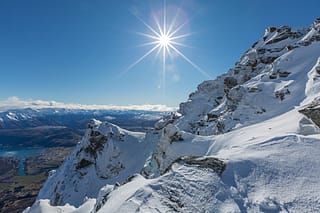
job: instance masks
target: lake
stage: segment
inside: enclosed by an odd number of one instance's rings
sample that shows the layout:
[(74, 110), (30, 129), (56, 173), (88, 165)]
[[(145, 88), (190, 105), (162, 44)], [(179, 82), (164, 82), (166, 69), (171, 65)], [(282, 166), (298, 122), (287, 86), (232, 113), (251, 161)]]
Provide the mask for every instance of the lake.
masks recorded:
[(23, 148), (21, 149), (0, 149), (0, 157), (14, 157), (18, 159), (19, 159), (19, 169), (18, 174), (21, 175), (25, 175), (25, 159), (34, 155), (39, 154), (44, 151), (44, 148)]

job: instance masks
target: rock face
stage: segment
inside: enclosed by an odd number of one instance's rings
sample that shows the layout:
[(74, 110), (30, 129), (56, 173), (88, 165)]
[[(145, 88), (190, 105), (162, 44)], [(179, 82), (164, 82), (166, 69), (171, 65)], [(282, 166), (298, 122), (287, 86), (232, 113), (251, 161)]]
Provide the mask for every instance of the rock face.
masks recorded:
[[(42, 206), (43, 199), (50, 199), (51, 205), (64, 205), (68, 203), (81, 209), (88, 208), (93, 212), (275, 212), (320, 212), (320, 206), (320, 161), (318, 157), (320, 153), (320, 131), (313, 123), (319, 125), (320, 76), (318, 70), (320, 63), (319, 21), (318, 18), (310, 28), (296, 29), (285, 26), (268, 28), (262, 38), (252, 46), (228, 72), (212, 80), (201, 83), (185, 103), (181, 103), (178, 111), (164, 117), (146, 134), (126, 131), (112, 124), (94, 121), (90, 124), (85, 136), (61, 168), (49, 178), (39, 195), (38, 201), (30, 211)], [(93, 198), (95, 204), (85, 198)]]
[(303, 114), (313, 121), (320, 129), (320, 100), (315, 100), (309, 105), (303, 109), (299, 110), (299, 112)]
[[(303, 29), (293, 29), (287, 26), (268, 28), (263, 37), (252, 46), (241, 58), (239, 62), (236, 62), (235, 67), (231, 69), (224, 75), (217, 77), (217, 79), (204, 82), (198, 86), (197, 90), (190, 95), (188, 101), (180, 104), (179, 112), (181, 117), (172, 122), (182, 130), (200, 135), (222, 134), (231, 130), (240, 123), (255, 123), (258, 117), (269, 117), (273, 116), (274, 109), (270, 106), (276, 107), (280, 99), (282, 106), (286, 105), (290, 107), (284, 100), (290, 98), (292, 94), (290, 82), (298, 73), (292, 63), (296, 59), (294, 52), (301, 52), (306, 42), (309, 45), (317, 41), (319, 35), (319, 25), (316, 20), (312, 27)], [(253, 96), (260, 97), (264, 90), (268, 90), (275, 98), (269, 106), (269, 108), (263, 107), (262, 100), (255, 102), (251, 102)], [(314, 57), (307, 63), (314, 65)], [(252, 113), (243, 113), (244, 107)], [(270, 88), (264, 88), (268, 83)], [(310, 69), (310, 65), (306, 69)]]
[(222, 175), (226, 168), (226, 164), (222, 161), (214, 157), (205, 157), (187, 156), (183, 156), (185, 157), (180, 157), (174, 161), (172, 163), (166, 170), (165, 173), (172, 169), (172, 165), (176, 163), (181, 164), (183, 164), (191, 166), (195, 166), (200, 168), (204, 168), (211, 169), (211, 170), (219, 175)]
[[(154, 148), (155, 144), (151, 142), (147, 144), (145, 142), (145, 133), (137, 133), (127, 131), (107, 122), (103, 123), (96, 120), (92, 120), (82, 140), (61, 167), (51, 175), (40, 192), (37, 198), (49, 198), (52, 205), (64, 205), (68, 203), (75, 206), (81, 205), (85, 197), (97, 197), (100, 188), (108, 184), (117, 182), (122, 183), (126, 181), (127, 177), (135, 173), (139, 173), (150, 153)], [(150, 139), (158, 135), (149, 134)], [(131, 160), (134, 157), (135, 161)]]

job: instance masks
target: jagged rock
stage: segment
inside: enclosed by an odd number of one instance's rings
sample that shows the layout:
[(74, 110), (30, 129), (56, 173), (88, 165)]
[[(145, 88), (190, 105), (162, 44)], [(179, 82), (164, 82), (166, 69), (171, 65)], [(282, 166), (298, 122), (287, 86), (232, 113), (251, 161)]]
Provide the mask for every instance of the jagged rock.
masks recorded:
[(231, 77), (226, 77), (224, 80), (224, 86), (225, 84), (226, 88), (230, 88), (229, 89), (237, 85), (237, 80), (235, 78)]
[(318, 26), (316, 25), (320, 24), (320, 18), (316, 18), (314, 22), (313, 21), (313, 26)]
[(276, 31), (278, 29), (275, 27), (268, 27), (267, 30), (267, 32), (271, 33)]
[(299, 44), (303, 46), (309, 46), (311, 43), (312, 42), (307, 40), (305, 41), (300, 41)]
[(285, 98), (285, 96), (290, 94), (291, 93), (287, 86), (285, 86), (285, 87), (281, 89), (276, 91), (275, 93), (275, 97), (280, 99), (282, 102)]
[(101, 209), (102, 206), (106, 203), (108, 199), (108, 195), (115, 189), (115, 185), (108, 185), (107, 183), (107, 185), (101, 188), (100, 190), (97, 198), (98, 198), (94, 207), (94, 211), (97, 212)]
[[(276, 29), (276, 32), (279, 33), (265, 44), (273, 44), (289, 38), (293, 39), (301, 37), (303, 34), (297, 31), (293, 32), (292, 31), (290, 27), (286, 26), (282, 26), (282, 27)], [(267, 32), (271, 33), (268, 31), (267, 31)]]
[(261, 92), (262, 90), (262, 89), (255, 87), (250, 87), (249, 89), (248, 87), (248, 92), (251, 93)]
[(76, 169), (86, 168), (84, 167), (86, 167), (93, 164), (94, 163), (90, 161), (85, 159), (83, 159), (77, 164)]
[(176, 120), (181, 116), (181, 114), (177, 112), (174, 112), (164, 116), (155, 124), (155, 128), (156, 130), (160, 130), (162, 129), (169, 124), (174, 122)]
[(175, 134), (170, 137), (171, 142), (170, 140), (171, 144), (172, 142), (183, 141), (182, 135), (177, 132)]
[(177, 163), (180, 164), (185, 164), (187, 165), (199, 167), (199, 168), (210, 169), (217, 173), (218, 175), (222, 175), (226, 168), (226, 164), (221, 160), (217, 158), (208, 156), (203, 156), (205, 157), (199, 156), (182, 156), (184, 157), (180, 157), (172, 162), (163, 173), (167, 173), (170, 169), (171, 170), (173, 164)]
[(276, 79), (277, 77), (277, 73), (273, 73), (269, 75), (269, 78), (272, 79)]
[(207, 121), (212, 121), (218, 118), (219, 116), (215, 114), (211, 113), (208, 113), (207, 116)]
[(320, 76), (320, 66), (316, 66), (315, 69), (318, 75), (319, 74)]
[(230, 106), (234, 105), (238, 105), (238, 104), (242, 99), (242, 98), (246, 92), (246, 89), (242, 86), (237, 86), (233, 88), (232, 88), (226, 96), (227, 98), (227, 105)]
[(271, 56), (269, 57), (264, 57), (260, 59), (261, 62), (265, 64), (270, 64), (275, 61), (278, 57), (276, 56)]
[(309, 118), (320, 128), (320, 100), (316, 100), (308, 106), (301, 110), (298, 111), (303, 114)]
[(287, 51), (290, 51), (294, 49), (300, 47), (296, 45), (289, 45), (287, 46), (286, 47)]
[(289, 77), (287, 76), (291, 73), (290, 72), (284, 71), (279, 71), (278, 73), (280, 78), (281, 77)]

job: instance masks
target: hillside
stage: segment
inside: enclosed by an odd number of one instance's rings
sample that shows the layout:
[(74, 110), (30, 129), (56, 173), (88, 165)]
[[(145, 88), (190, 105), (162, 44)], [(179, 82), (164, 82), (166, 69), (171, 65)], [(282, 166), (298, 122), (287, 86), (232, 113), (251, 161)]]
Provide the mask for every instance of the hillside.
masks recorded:
[(144, 133), (128, 131), (110, 123), (92, 120), (82, 140), (60, 168), (53, 172), (40, 192), (34, 205), (24, 212), (124, 212), (320, 212), (320, 159), (319, 98), (320, 88), (320, 18), (309, 27), (303, 28), (291, 28), (287, 26), (266, 28), (264, 36), (255, 43), (226, 74), (200, 84), (195, 92), (191, 94), (186, 102), (181, 103), (178, 111), (164, 117), (156, 123), (155, 128)]

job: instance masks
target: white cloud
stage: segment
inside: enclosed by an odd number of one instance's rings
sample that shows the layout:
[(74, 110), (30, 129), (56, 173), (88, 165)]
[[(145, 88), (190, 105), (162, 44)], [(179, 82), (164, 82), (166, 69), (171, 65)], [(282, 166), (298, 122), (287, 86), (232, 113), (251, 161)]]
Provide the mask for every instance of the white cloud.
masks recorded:
[(135, 119), (148, 120), (158, 120), (162, 118), (162, 116), (157, 114), (158, 115), (146, 114), (141, 114), (143, 115), (139, 115), (135, 116)]
[(65, 103), (53, 101), (34, 100), (30, 99), (24, 100), (20, 99), (17, 97), (9, 97), (8, 99), (4, 100), (0, 100), (0, 111), (5, 111), (11, 109), (34, 108), (32, 109), (51, 108), (57, 108), (74, 109), (97, 110), (136, 110), (159, 111), (173, 111), (177, 109), (174, 107), (169, 107), (165, 105), (153, 105), (149, 104), (143, 105), (129, 105), (125, 106), (109, 105), (87, 105), (71, 103)]

